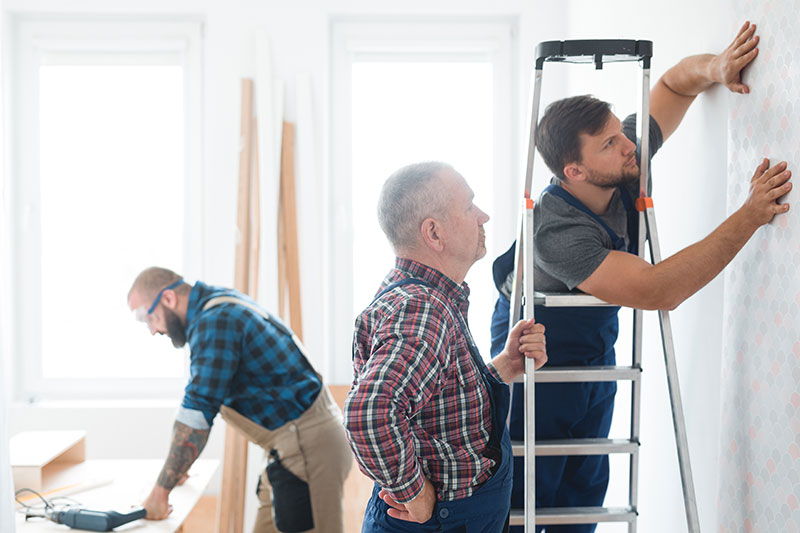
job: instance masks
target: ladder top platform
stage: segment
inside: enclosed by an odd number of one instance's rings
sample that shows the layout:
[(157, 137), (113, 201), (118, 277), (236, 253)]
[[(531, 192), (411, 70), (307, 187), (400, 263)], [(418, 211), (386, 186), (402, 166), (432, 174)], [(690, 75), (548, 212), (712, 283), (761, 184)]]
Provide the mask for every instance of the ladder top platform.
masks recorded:
[(645, 68), (649, 68), (649, 60), (652, 56), (652, 41), (646, 40), (624, 40), (600, 39), (598, 40), (582, 40), (548, 41), (541, 42), (537, 45), (535, 53), (536, 59), (536, 70), (542, 70), (544, 62), (594, 63), (599, 70), (604, 63), (614, 62), (646, 60)]

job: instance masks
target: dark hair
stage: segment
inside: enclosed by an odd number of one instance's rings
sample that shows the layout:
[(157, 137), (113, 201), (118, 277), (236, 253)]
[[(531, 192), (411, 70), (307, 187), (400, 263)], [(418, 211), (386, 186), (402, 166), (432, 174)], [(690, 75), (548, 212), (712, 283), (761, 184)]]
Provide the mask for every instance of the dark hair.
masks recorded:
[(537, 128), (536, 141), (537, 148), (545, 163), (555, 175), (561, 179), (565, 179), (563, 169), (569, 163), (581, 161), (581, 144), (579, 134), (584, 133), (595, 136), (605, 125), (611, 114), (610, 104), (588, 95), (582, 95), (558, 100), (548, 106)]

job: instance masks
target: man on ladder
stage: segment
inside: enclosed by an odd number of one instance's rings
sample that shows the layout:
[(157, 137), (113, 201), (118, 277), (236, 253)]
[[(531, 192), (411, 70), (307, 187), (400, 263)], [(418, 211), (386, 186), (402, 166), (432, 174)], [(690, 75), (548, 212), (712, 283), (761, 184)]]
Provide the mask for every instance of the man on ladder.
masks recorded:
[[(550, 105), (538, 125), (535, 144), (555, 177), (535, 205), (535, 257), (534, 278), (537, 291), (566, 292), (578, 289), (614, 305), (645, 309), (672, 309), (710, 282), (730, 261), (759, 227), (771, 221), (775, 214), (787, 212), (789, 205), (776, 203), (791, 187), (785, 162), (771, 167), (766, 159), (756, 168), (747, 202), (707, 237), (654, 266), (637, 256), (639, 220), (632, 203), (639, 195), (639, 165), (636, 154), (636, 116), (621, 121), (611, 113), (609, 104), (585, 95), (557, 101)], [(757, 55), (755, 27), (746, 22), (730, 46), (722, 54), (687, 57), (668, 71), (650, 91), (649, 159), (676, 129), (697, 94), (720, 82), (732, 91), (745, 94), (750, 90), (741, 82), (741, 72)], [(613, 381), (539, 384), (535, 391), (535, 439), (606, 438), (610, 429), (616, 385)], [(536, 306), (535, 319), (547, 327), (549, 366), (615, 365), (614, 347), (618, 331), (617, 307), (551, 308)], [(603, 504), (609, 476), (607, 455), (540, 457), (535, 460), (537, 507), (598, 507)], [(502, 350), (508, 328), (509, 302), (514, 274), (514, 246), (494, 264), (494, 278), (500, 292), (492, 322), (492, 355)], [(512, 440), (523, 440), (524, 409), (521, 385), (515, 387), (510, 424)], [(516, 457), (512, 508), (523, 508), (523, 460)], [(548, 525), (546, 531), (577, 533), (595, 531), (595, 524)]]

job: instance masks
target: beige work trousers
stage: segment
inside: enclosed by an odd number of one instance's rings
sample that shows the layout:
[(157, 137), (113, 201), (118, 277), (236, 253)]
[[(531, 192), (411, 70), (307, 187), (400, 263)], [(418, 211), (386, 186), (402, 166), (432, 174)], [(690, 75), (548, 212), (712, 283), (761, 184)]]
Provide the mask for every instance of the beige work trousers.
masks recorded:
[[(343, 484), (352, 467), (353, 457), (343, 429), (341, 412), (330, 396), (327, 387), (323, 384), (317, 399), (300, 417), (274, 430), (268, 430), (229, 407), (223, 406), (220, 411), (223, 419), (268, 453), (273, 449), (277, 451), (284, 467), (308, 484), (311, 502), (314, 527), (311, 531), (322, 533), (344, 533), (343, 506)], [(261, 473), (258, 497), (260, 502), (253, 533), (274, 533), (279, 531), (275, 526), (272, 501), (272, 490), (265, 469)]]

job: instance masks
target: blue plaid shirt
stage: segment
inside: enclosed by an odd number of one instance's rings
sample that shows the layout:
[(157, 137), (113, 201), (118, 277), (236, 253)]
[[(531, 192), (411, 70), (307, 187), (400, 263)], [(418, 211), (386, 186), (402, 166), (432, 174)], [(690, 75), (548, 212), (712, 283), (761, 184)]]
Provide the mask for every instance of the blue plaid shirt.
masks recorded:
[(201, 411), (210, 425), (223, 404), (271, 431), (298, 417), (310, 407), (321, 389), (321, 381), (293, 341), (289, 329), (275, 317), (281, 328), (245, 306), (223, 302), (203, 312), (203, 307), (210, 299), (221, 296), (235, 297), (253, 303), (252, 299), (235, 290), (211, 286), (198, 281), (191, 290), (186, 316), (187, 336), (191, 351), (190, 360), (190, 380), (186, 387), (182, 407)]

